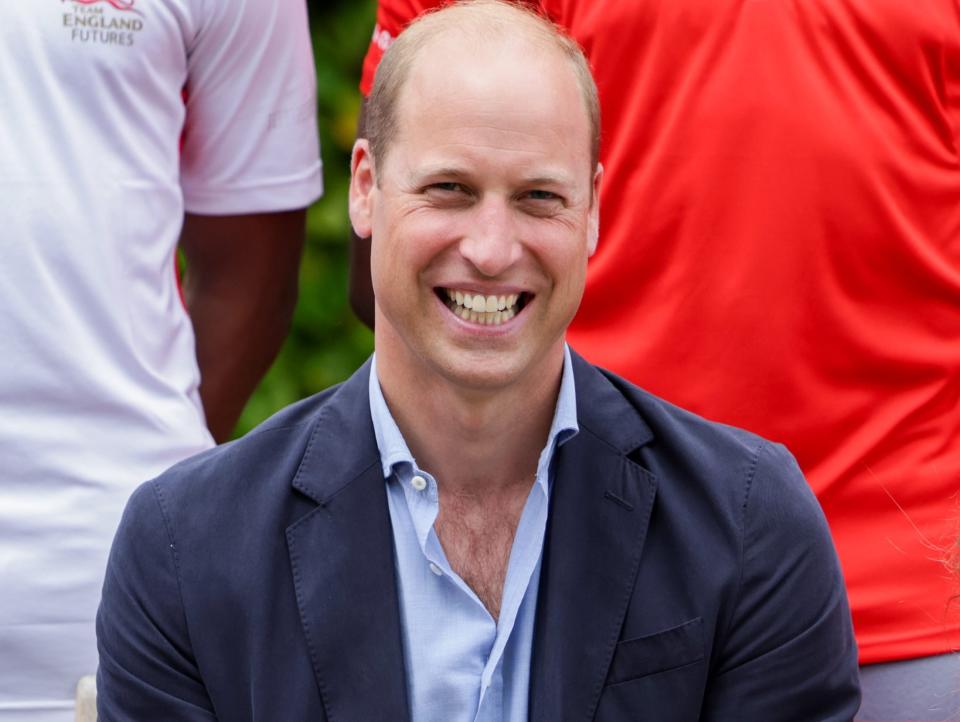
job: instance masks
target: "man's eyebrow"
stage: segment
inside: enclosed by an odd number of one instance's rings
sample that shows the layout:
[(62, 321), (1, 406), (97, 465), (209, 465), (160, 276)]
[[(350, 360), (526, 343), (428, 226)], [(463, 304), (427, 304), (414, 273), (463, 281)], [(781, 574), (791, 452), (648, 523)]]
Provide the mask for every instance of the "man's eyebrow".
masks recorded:
[(522, 179), (522, 185), (527, 186), (560, 186), (572, 184), (572, 179), (562, 173), (558, 173), (554, 175), (549, 174), (530, 177)]
[[(469, 181), (474, 177), (474, 173), (469, 169), (462, 166), (448, 165), (427, 166), (413, 171), (410, 175), (411, 181), (418, 183), (441, 178), (446, 180), (461, 181)], [(544, 186), (555, 187), (566, 187), (574, 184), (575, 180), (568, 174), (561, 171), (538, 174), (520, 178), (517, 184), (522, 187), (527, 188)]]
[(460, 180), (468, 178), (472, 175), (466, 168), (455, 166), (441, 165), (429, 166), (417, 170), (411, 175), (418, 180), (433, 178), (437, 177), (452, 178)]

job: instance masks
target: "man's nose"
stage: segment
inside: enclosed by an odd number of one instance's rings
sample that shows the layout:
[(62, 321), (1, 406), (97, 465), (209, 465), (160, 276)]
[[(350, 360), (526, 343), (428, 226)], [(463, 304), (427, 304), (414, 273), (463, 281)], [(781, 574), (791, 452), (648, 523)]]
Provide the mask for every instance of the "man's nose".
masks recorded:
[(503, 273), (520, 259), (522, 251), (518, 225), (508, 201), (489, 197), (479, 204), (474, 215), (470, 221), (471, 225), (460, 243), (460, 253), (467, 260), (484, 276), (495, 277)]

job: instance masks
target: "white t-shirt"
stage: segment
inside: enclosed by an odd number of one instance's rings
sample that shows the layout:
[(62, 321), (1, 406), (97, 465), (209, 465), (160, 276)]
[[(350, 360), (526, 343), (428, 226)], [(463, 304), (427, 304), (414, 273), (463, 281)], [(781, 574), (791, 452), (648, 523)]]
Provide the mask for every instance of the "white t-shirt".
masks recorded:
[(97, 667), (94, 622), (107, 552), (129, 491), (175, 462), (212, 444), (200, 407), (193, 333), (175, 279), (175, 253), (184, 211), (212, 215), (284, 210), (308, 206), (321, 192), (313, 68), (304, 0), (0, 0), (0, 493), (0, 720), (71, 721), (74, 684)]

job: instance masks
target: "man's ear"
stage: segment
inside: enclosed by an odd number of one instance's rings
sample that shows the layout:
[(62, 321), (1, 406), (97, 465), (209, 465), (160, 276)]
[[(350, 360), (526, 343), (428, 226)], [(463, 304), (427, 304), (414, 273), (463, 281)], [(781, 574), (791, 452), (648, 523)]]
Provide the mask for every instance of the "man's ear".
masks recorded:
[(351, 177), (349, 191), (349, 214), (353, 228), (359, 238), (370, 238), (372, 231), (373, 196), (376, 189), (376, 173), (373, 160), (368, 141), (362, 138), (357, 139), (353, 147), (351, 159)]
[(592, 203), (588, 223), (588, 253), (591, 257), (595, 252), (598, 244), (599, 232), (599, 226), (600, 192), (601, 182), (604, 170), (602, 164), (598, 163), (593, 179), (592, 194)]

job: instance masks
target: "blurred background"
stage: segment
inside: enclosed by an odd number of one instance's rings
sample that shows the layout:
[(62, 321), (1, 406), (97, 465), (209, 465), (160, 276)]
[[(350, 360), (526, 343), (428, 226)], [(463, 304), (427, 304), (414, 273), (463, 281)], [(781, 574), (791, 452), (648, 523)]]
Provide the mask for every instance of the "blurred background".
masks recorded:
[(345, 379), (366, 359), (373, 347), (372, 334), (351, 313), (347, 299), (347, 268), (349, 225), (347, 213), (347, 188), (349, 177), (349, 155), (355, 135), (360, 96), (358, 88), (361, 66), (375, 23), (375, 0), (308, 0), (317, 73), (319, 122), (324, 169), (325, 196), (309, 210), (306, 245), (300, 275), (300, 296), (291, 332), (278, 358), (247, 405), (234, 434), (240, 436), (284, 406)]

